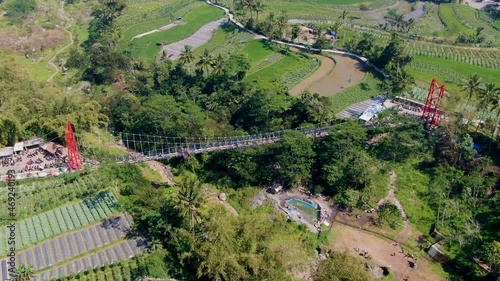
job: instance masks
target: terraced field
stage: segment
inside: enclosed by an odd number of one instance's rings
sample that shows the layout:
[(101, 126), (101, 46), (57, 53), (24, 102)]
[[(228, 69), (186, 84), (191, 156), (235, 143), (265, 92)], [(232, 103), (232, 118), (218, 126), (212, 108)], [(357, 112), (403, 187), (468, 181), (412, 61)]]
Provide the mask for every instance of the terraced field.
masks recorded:
[(500, 50), (496, 49), (480, 49), (474, 48), (458, 47), (413, 41), (408, 41), (405, 50), (406, 53), (413, 56), (423, 56), (433, 58), (441, 58), (453, 61), (474, 65), (481, 67), (487, 68), (500, 69)]
[[(65, 232), (74, 230), (96, 222), (119, 212), (119, 206), (117, 200), (110, 191), (104, 191), (92, 197), (87, 198), (79, 202), (63, 206), (35, 216), (16, 222), (16, 250), (20, 250)], [(0, 235), (0, 256), (5, 256), (7, 247), (7, 238), (9, 234), (9, 229), (5, 226), (1, 228)]]
[[(44, 280), (58, 278), (111, 264), (128, 259), (142, 252), (146, 242), (140, 238), (133, 238), (124, 240), (124, 238), (131, 229), (132, 219), (128, 213), (108, 219), (102, 223), (96, 224), (78, 231), (64, 234), (40, 244), (27, 250), (17, 253), (18, 262), (32, 266), (33, 270), (37, 272), (37, 276), (36, 280)], [(1, 272), (5, 272), (6, 264), (6, 259), (0, 260)]]
[[(17, 215), (19, 219), (27, 216), (36, 214), (75, 199), (80, 199), (90, 195), (104, 187), (100, 179), (96, 176), (90, 176), (80, 177), (70, 184), (65, 185), (62, 179), (58, 178), (16, 186), (17, 202)], [(0, 204), (7, 204), (7, 189), (3, 189), (0, 193)], [(8, 209), (4, 208), (0, 210), (0, 218), (6, 218), (8, 215)]]
[[(204, 25), (208, 23), (219, 19), (223, 17), (223, 12), (216, 8), (211, 7), (205, 4), (201, 7), (193, 10), (186, 16), (183, 19), (184, 24), (176, 26), (170, 29), (150, 34), (126, 43), (124, 42), (121, 46), (122, 50), (128, 50), (135, 58), (142, 58), (148, 61), (153, 61), (160, 51), (160, 47), (156, 45), (160, 40), (163, 43), (168, 44), (179, 41), (188, 37), (193, 34)], [(131, 33), (126, 36), (133, 36), (139, 34)]]

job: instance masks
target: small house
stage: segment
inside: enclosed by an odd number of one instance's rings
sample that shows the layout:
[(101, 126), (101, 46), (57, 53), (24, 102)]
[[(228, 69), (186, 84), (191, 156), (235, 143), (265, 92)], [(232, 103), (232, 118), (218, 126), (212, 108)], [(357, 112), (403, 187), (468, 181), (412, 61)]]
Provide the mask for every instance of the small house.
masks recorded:
[(274, 194), (276, 194), (282, 191), (283, 190), (283, 186), (281, 184), (275, 183), (270, 187), (270, 192)]

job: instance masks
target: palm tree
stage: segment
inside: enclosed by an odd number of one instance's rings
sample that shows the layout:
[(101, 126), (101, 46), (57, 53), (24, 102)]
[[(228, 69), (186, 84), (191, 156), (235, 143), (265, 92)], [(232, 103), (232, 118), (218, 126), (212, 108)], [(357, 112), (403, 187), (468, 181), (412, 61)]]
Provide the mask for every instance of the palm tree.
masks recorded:
[(481, 78), (476, 74), (473, 75), (471, 74), (468, 81), (464, 84), (462, 85), (462, 89), (467, 92), (468, 98), (467, 102), (466, 107), (469, 105), (470, 101), (474, 94), (475, 94), (479, 91), (481, 82)]
[(218, 54), (215, 58), (212, 63), (213, 73), (215, 75), (220, 75), (223, 71), (226, 66), (226, 63), (224, 57), (220, 54)]
[(482, 113), (479, 121), (476, 128), (476, 132), (477, 132), (482, 121), (485, 122), (484, 117), (486, 113), (487, 110), (494, 101), (496, 97), (495, 95), (495, 91), (497, 90), (494, 83), (487, 83), (484, 88), (480, 88), (478, 92), (478, 95), (480, 99), (479, 106), (479, 107), (482, 111)]
[(189, 66), (194, 60), (194, 55), (192, 51), (192, 47), (188, 45), (185, 45), (183, 50), (180, 55), (179, 61), (184, 65)]
[(253, 8), (256, 13), (256, 19), (258, 22), (259, 14), (264, 11), (265, 6), (262, 1), (258, 0), (254, 3)]
[(199, 70), (202, 70), (203, 72), (208, 74), (209, 68), (211, 67), (212, 61), (213, 60), (212, 57), (209, 52), (208, 49), (205, 49), (202, 55), (196, 64)]
[(34, 273), (33, 269), (29, 266), (25, 266), (24, 264), (20, 264), (19, 267), (16, 268), (15, 273), (16, 276), (11, 280), (22, 281), (29, 281), (34, 280)]
[(194, 230), (194, 223), (195, 217), (198, 217), (198, 210), (201, 205), (203, 201), (202, 187), (202, 183), (197, 179), (196, 175), (190, 173), (183, 177), (179, 185), (180, 188), (177, 195), (177, 200), (176, 208), (181, 210), (184, 217), (188, 217), (190, 230)]

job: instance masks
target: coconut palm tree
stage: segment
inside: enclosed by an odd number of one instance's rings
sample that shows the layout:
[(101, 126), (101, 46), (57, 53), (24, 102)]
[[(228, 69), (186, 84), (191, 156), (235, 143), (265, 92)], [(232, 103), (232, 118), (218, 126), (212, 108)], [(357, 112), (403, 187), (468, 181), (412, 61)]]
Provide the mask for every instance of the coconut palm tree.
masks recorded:
[(194, 55), (192, 51), (192, 47), (188, 45), (185, 45), (183, 50), (180, 55), (179, 61), (183, 64), (187, 66), (189, 66), (194, 60)]
[(205, 49), (202, 55), (196, 64), (199, 70), (203, 71), (203, 73), (207, 73), (208, 75), (208, 72), (211, 66), (212, 62), (212, 57), (209, 52), (208, 49)]
[(22, 281), (29, 281), (34, 280), (34, 276), (35, 277), (33, 269), (29, 266), (25, 266), (24, 264), (21, 264), (16, 268), (15, 273), (16, 276), (11, 280)]
[(224, 57), (220, 54), (218, 54), (215, 58), (212, 63), (213, 72), (211, 72), (215, 75), (220, 75), (223, 71), (226, 66), (226, 63)]
[(487, 83), (484, 88), (480, 88), (478, 92), (478, 97), (480, 98), (479, 107), (482, 112), (481, 115), (480, 120), (477, 125), (476, 130), (477, 133), (482, 120), (484, 123), (484, 117), (486, 113), (486, 112), (495, 99), (496, 98), (495, 94), (496, 88), (494, 83)]
[(481, 83), (481, 78), (476, 74), (471, 74), (468, 81), (462, 85), (462, 89), (467, 92), (468, 99), (467, 102), (466, 107), (468, 106), (472, 97), (479, 91)]
[(203, 201), (202, 187), (202, 183), (197, 179), (196, 175), (190, 173), (184, 176), (181, 181), (179, 185), (180, 189), (177, 195), (177, 201), (176, 208), (181, 210), (183, 216), (189, 218), (189, 224), (190, 230), (194, 230), (194, 225), (195, 217), (198, 217), (198, 210), (201, 205)]
[(262, 13), (264, 10), (265, 6), (262, 1), (258, 0), (254, 3), (253, 8), (256, 14), (256, 19), (258, 22), (259, 14)]

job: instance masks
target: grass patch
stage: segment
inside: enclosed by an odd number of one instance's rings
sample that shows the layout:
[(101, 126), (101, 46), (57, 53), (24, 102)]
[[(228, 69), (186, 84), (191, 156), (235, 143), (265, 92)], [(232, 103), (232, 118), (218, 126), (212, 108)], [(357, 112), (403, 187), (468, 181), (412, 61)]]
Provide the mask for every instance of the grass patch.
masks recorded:
[[(281, 78), (285, 75), (297, 69), (302, 68), (307, 68), (307, 67), (311, 59), (302, 56), (296, 55), (287, 55), (287, 56), (273, 64), (267, 67), (248, 76), (243, 80), (247, 81), (251, 81), (257, 83), (261, 86), (265, 88), (273, 88), (277, 83), (279, 84), (283, 82)], [(284, 84), (289, 84), (287, 80)], [(285, 85), (289, 87), (292, 85)]]
[(443, 23), (447, 28), (443, 35), (450, 36), (456, 36), (462, 33), (470, 33), (474, 32), (474, 31), (461, 23), (454, 15), (453, 10), (452, 4), (440, 4), (438, 12), (441, 19)]
[(428, 206), (422, 198), (428, 196), (428, 187), (430, 179), (427, 175), (417, 169), (418, 160), (413, 160), (406, 163), (395, 163), (391, 165), (397, 174), (395, 195), (401, 203), (407, 215), (408, 219), (416, 229), (425, 234), (429, 233), (433, 224), (435, 221), (436, 215), (432, 209)]
[(151, 34), (134, 40), (128, 44), (125, 48), (122, 44), (121, 48), (130, 52), (133, 57), (144, 59), (148, 61), (153, 61), (160, 49), (160, 47), (155, 45), (158, 41), (162, 40), (169, 44), (183, 39), (188, 37), (194, 33), (205, 24), (214, 21), (223, 17), (223, 12), (219, 9), (208, 6), (205, 6), (194, 10), (186, 16), (183, 21), (187, 23), (186, 24), (174, 27), (168, 30)]
[(492, 25), (492, 26), (498, 30), (500, 30), (500, 20), (497, 20), (493, 22)]
[(199, 48), (194, 50), (194, 54), (198, 55), (202, 54), (205, 49), (209, 50), (213, 55), (221, 54), (226, 56), (232, 54), (239, 53), (245, 48), (247, 44), (254, 41), (253, 37), (249, 33), (245, 32), (240, 29), (235, 25), (229, 22), (220, 27), (215, 31), (214, 35), (210, 41)]
[(253, 40), (246, 44), (247, 45), (243, 48), (242, 53), (248, 55), (249, 60), (252, 65), (270, 55), (274, 52), (273, 48), (269, 45), (263, 40)]
[(386, 196), (389, 189), (390, 181), (389, 175), (385, 169), (381, 169), (373, 178), (370, 188), (366, 189), (363, 195), (363, 199), (371, 206), (376, 206), (379, 200)]
[(332, 109), (335, 114), (340, 112), (348, 107), (353, 104), (361, 102), (375, 96), (382, 94), (381, 85), (382, 81), (375, 74), (368, 72), (360, 83), (344, 90), (330, 97), (332, 104)]

